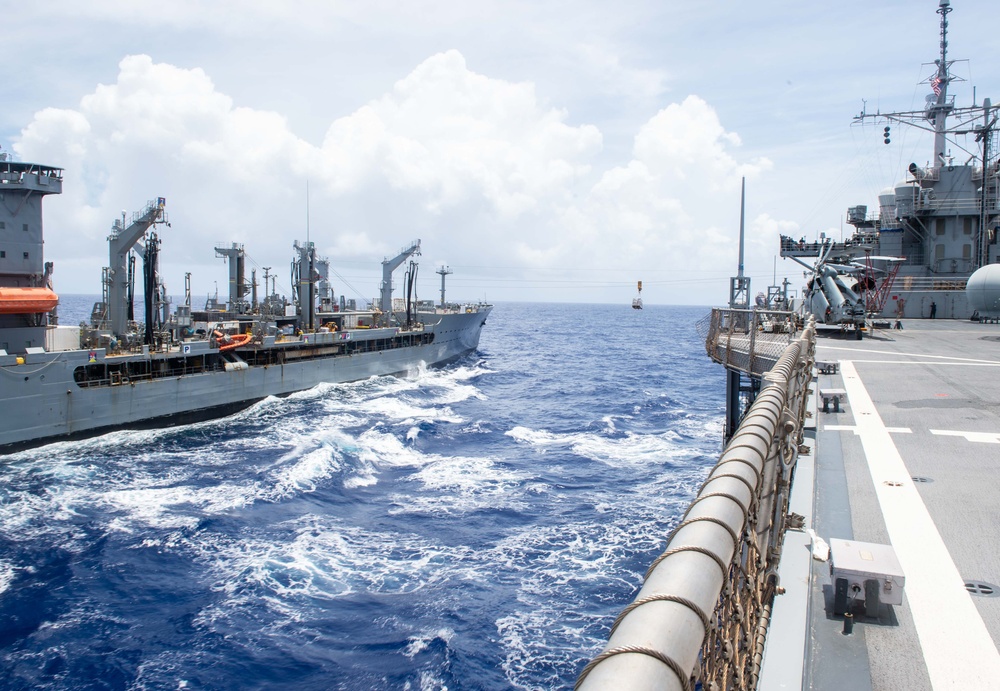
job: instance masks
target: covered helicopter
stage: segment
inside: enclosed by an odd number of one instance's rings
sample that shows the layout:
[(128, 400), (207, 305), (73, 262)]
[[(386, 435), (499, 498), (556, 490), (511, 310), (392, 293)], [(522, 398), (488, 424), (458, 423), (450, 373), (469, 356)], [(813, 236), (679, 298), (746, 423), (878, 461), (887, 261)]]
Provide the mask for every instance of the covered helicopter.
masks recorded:
[[(787, 238), (782, 238), (782, 256), (789, 258), (806, 268), (806, 284), (801, 304), (802, 316), (813, 315), (819, 325), (836, 326), (842, 329), (853, 329), (857, 339), (861, 339), (867, 321), (881, 313), (895, 276), (904, 258), (885, 256), (857, 255), (843, 243), (836, 243), (829, 239), (822, 239), (817, 243), (786, 243)], [(800, 256), (815, 256), (815, 261), (812, 265), (802, 260)], [(793, 247), (792, 251), (786, 251), (786, 245)]]

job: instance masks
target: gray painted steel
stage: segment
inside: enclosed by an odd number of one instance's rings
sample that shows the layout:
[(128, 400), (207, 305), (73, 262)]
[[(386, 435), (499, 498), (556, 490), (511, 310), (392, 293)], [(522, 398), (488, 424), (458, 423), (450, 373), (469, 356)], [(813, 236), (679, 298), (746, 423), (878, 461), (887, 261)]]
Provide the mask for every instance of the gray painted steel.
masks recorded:
[[(194, 333), (189, 302), (173, 324), (165, 324), (156, 338), (127, 324), (127, 257), (152, 226), (166, 222), (165, 198), (159, 198), (131, 217), (116, 220), (109, 238), (110, 266), (104, 271), (105, 293), (84, 340), (76, 327), (56, 327), (49, 298), (51, 264), (43, 264), (42, 197), (62, 192), (62, 169), (15, 161), (0, 153), (0, 194), (9, 200), (0, 209), (0, 276), (0, 335), (0, 453), (56, 439), (82, 436), (121, 427), (163, 425), (222, 415), (271, 395), (285, 395), (324, 383), (341, 383), (446, 363), (474, 350), (492, 306), (483, 304), (460, 306), (416, 314), (416, 322), (398, 326), (387, 313), (378, 324), (369, 323), (372, 312), (317, 312), (315, 285), (326, 273), (313, 270), (317, 262), (312, 242), (300, 249), (300, 295), (297, 313), (278, 322), (264, 309), (249, 315), (242, 275), (242, 246), (220, 251), (230, 259), (230, 312), (205, 311)], [(384, 261), (383, 300), (391, 306), (391, 272), (404, 258), (419, 250), (419, 241), (392, 262)], [(313, 321), (321, 315), (334, 325), (321, 327)], [(109, 348), (79, 348), (93, 343), (108, 344)], [(333, 296), (321, 295), (328, 310)], [(231, 340), (219, 327), (240, 338)]]
[[(373, 376), (406, 372), (422, 364), (431, 366), (451, 361), (478, 347), (481, 329), (492, 308), (486, 305), (477, 311), (422, 317), (439, 321), (424, 328), (436, 336), (432, 344), (239, 369), (232, 371), (217, 371), (122, 383), (115, 386), (81, 387), (74, 381), (73, 370), (88, 363), (90, 351), (80, 350), (26, 354), (21, 365), (13, 355), (0, 356), (0, 391), (5, 392), (0, 404), (0, 416), (5, 422), (0, 434), (0, 447), (131, 425), (154, 419), (200, 412), (210, 418), (212, 409), (249, 404), (270, 395), (285, 395), (324, 383), (340, 383), (364, 379)], [(165, 360), (164, 354), (128, 356), (132, 359)], [(375, 337), (381, 330), (358, 332), (358, 339)], [(193, 343), (207, 352), (217, 352), (203, 341)], [(104, 351), (94, 351), (99, 360), (105, 361)], [(316, 334), (331, 337), (341, 334)]]
[[(851, 284), (863, 276), (879, 281), (890, 273), (886, 258), (895, 257), (901, 264), (879, 314), (877, 300), (866, 299), (866, 312), (878, 318), (969, 318), (976, 307), (966, 296), (966, 283), (976, 269), (1000, 262), (1000, 151), (996, 139), (1000, 107), (987, 98), (968, 104), (950, 92), (953, 83), (966, 81), (950, 70), (956, 60), (949, 58), (948, 15), (952, 10), (949, 0), (939, 0), (939, 54), (933, 62), (935, 73), (925, 80), (925, 102), (915, 110), (892, 112), (883, 107), (854, 116), (855, 124), (873, 124), (883, 129), (884, 145), (889, 145), (902, 127), (914, 127), (934, 133), (933, 148), (907, 165), (899, 181), (879, 193), (876, 210), (860, 204), (847, 209), (847, 222), (856, 229), (850, 238), (838, 242), (822, 237), (814, 243), (781, 236), (781, 255), (788, 258), (807, 257), (832, 261), (844, 282)], [(820, 322), (838, 323), (836, 303), (844, 292), (831, 286), (820, 291), (818, 284), (815, 290), (807, 288), (802, 295)], [(828, 304), (833, 310), (828, 318), (823, 315)], [(963, 24), (973, 21), (963, 13)]]

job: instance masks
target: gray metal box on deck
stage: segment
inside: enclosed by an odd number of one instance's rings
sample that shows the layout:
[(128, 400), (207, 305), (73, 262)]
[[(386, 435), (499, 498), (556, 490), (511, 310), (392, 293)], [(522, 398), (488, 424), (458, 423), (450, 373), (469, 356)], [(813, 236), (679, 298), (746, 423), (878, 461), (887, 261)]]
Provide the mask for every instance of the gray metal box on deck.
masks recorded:
[(877, 594), (878, 603), (892, 605), (901, 605), (905, 578), (892, 546), (833, 538), (829, 541), (831, 552), (831, 577), (836, 587), (838, 579), (845, 579), (847, 588), (847, 597), (854, 599), (866, 599), (866, 608), (871, 608), (870, 597), (876, 594), (870, 585), (866, 587), (866, 580), (878, 583)]

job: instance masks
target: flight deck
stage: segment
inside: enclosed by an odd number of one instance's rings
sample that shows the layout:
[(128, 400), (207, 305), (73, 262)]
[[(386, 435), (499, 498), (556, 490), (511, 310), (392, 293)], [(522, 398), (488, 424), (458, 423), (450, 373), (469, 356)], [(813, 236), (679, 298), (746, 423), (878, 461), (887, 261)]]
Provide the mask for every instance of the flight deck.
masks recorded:
[[(819, 330), (816, 361), (839, 363), (834, 374), (816, 374), (812, 411), (814, 428), (805, 434), (810, 451), (799, 458), (789, 510), (805, 516), (804, 530), (788, 532), (780, 571), (783, 594), (776, 597), (759, 688), (864, 689), (1000, 688), (1000, 508), (1000, 327), (956, 320), (903, 320), (903, 330), (876, 331), (860, 342)], [(853, 541), (889, 547), (905, 577), (900, 603), (865, 607), (864, 592), (851, 597), (850, 623), (838, 612), (836, 586), (829, 559), (821, 561), (825, 548), (838, 541)], [(819, 390), (844, 390), (839, 410), (816, 401)]]

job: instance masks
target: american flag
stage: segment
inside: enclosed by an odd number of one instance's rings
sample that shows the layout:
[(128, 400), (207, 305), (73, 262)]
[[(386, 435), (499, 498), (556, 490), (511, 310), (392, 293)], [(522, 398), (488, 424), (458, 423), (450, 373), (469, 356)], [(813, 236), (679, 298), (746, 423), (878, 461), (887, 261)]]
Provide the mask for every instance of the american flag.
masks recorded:
[(931, 81), (932, 90), (936, 96), (940, 96), (942, 89), (941, 84), (942, 86), (943, 80), (939, 77), (935, 76)]

